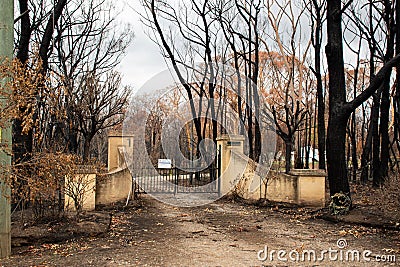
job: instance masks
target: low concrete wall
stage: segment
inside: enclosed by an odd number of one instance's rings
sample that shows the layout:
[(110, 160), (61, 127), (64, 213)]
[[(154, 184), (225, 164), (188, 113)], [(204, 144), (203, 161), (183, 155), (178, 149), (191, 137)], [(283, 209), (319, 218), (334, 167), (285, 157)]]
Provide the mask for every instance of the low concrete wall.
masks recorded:
[(326, 202), (325, 185), (326, 179), (326, 175), (325, 171), (314, 169), (307, 169), (301, 170), (291, 170), (290, 175), (295, 177), (297, 181), (297, 202), (302, 205), (313, 206), (325, 206)]
[(266, 170), (241, 153), (232, 151), (230, 155), (230, 160), (228, 165), (222, 175), (221, 188), (221, 193), (224, 194), (234, 193), (246, 199), (257, 200), (264, 198), (275, 201), (292, 203), (307, 206), (316, 206), (321, 207), (325, 206), (325, 173), (318, 170), (294, 170), (289, 174), (275, 172)]
[(299, 204), (298, 199), (298, 191), (297, 180), (294, 176), (283, 173), (278, 173), (271, 171), (266, 178), (265, 182), (262, 187), (263, 193), (265, 192), (265, 183), (267, 187), (267, 192), (266, 197), (264, 195), (261, 197), (265, 198), (275, 201)]
[(96, 205), (102, 205), (111, 204), (122, 200), (126, 200), (130, 191), (132, 187), (132, 177), (130, 172), (128, 168), (122, 169), (117, 169), (112, 172), (102, 176), (98, 179), (96, 187), (96, 199), (95, 201)]
[(90, 211), (95, 209), (95, 202), (96, 180), (96, 174), (92, 173), (87, 174), (76, 174), (73, 178), (69, 177), (65, 177), (65, 184), (64, 189), (65, 193), (64, 200), (64, 206), (65, 210), (71, 211), (75, 211), (75, 204), (72, 196), (77, 197), (82, 197), (83, 202), (82, 209), (86, 211)]

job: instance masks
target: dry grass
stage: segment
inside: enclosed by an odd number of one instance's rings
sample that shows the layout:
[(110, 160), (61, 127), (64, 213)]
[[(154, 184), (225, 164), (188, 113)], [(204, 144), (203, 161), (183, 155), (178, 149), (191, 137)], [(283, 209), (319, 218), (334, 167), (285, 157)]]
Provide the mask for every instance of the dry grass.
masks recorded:
[(398, 172), (397, 174), (393, 174), (389, 177), (387, 179), (384, 184), (381, 188), (377, 189), (376, 200), (376, 205), (381, 208), (385, 215), (386, 216), (393, 218), (398, 221), (400, 221), (400, 211), (399, 213), (400, 205), (400, 175)]
[(353, 203), (357, 205), (362, 206), (366, 208), (372, 213), (381, 215), (395, 222), (400, 222), (400, 173), (392, 173), (387, 179), (383, 185), (379, 188), (374, 187), (370, 184), (366, 185), (353, 185), (352, 189), (352, 193)]

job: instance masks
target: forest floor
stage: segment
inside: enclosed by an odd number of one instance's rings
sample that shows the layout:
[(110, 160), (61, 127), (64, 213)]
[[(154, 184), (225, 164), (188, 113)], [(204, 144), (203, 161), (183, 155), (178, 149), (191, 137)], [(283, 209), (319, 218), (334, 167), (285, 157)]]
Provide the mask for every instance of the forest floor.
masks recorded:
[[(246, 204), (240, 201), (224, 199), (205, 206), (186, 208), (170, 206), (157, 201), (146, 195), (142, 195), (139, 200), (125, 208), (115, 206), (104, 210), (86, 214), (80, 221), (69, 221), (31, 226), (18, 226), (18, 222), (13, 222), (13, 255), (8, 259), (0, 261), (0, 266), (398, 266), (393, 257), (400, 262), (400, 232), (396, 229), (396, 223), (380, 216), (373, 212), (365, 213), (364, 206), (356, 204), (349, 216), (334, 218), (327, 216), (326, 210), (316, 210), (280, 204), (263, 206)], [(360, 260), (352, 256), (355, 251), (359, 252)], [(274, 251), (281, 250), (280, 261)], [(379, 222), (374, 225), (369, 222)], [(314, 258), (312, 252), (316, 253)]]

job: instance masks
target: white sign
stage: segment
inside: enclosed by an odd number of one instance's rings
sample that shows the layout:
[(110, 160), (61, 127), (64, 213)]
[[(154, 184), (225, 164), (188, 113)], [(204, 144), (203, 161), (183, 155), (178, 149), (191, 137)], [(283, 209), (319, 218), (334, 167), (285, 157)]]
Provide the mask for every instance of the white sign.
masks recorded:
[(161, 169), (171, 169), (172, 167), (172, 163), (171, 159), (158, 159), (158, 168)]

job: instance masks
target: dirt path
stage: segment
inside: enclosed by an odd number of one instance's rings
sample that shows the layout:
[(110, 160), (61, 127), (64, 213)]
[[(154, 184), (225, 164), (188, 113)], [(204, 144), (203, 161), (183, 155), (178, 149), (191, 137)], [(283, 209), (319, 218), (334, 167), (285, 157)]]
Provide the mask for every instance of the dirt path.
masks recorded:
[[(140, 207), (114, 213), (110, 231), (102, 237), (84, 238), (60, 244), (46, 244), (15, 249), (14, 254), (10, 259), (0, 262), (0, 266), (201, 266), (347, 266), (397, 266), (396, 263), (377, 262), (375, 256), (396, 254), (400, 262), (400, 240), (398, 232), (389, 232), (370, 228), (358, 227), (341, 224), (334, 224), (320, 220), (297, 215), (295, 210), (280, 210), (243, 205), (227, 201), (220, 201), (203, 207), (187, 208), (179, 208), (166, 205), (144, 196)], [(329, 261), (328, 252), (324, 254), (325, 261), (308, 261), (307, 251), (316, 250), (316, 258), (321, 258), (322, 250), (336, 250), (339, 257), (342, 250), (344, 261)], [(361, 256), (361, 262), (345, 261), (347, 250), (357, 250), (361, 252), (368, 250), (372, 251), (371, 262), (365, 262)], [(267, 246), (269, 254), (272, 250), (284, 250), (287, 254), (281, 256), (289, 261), (278, 261), (277, 254), (273, 254), (274, 260), (260, 261), (257, 256), (264, 257), (266, 253), (258, 253)], [(348, 246), (339, 251), (337, 244), (338, 239), (345, 239)], [(299, 255), (300, 262), (291, 261)], [(301, 262), (303, 254), (306, 259)]]

